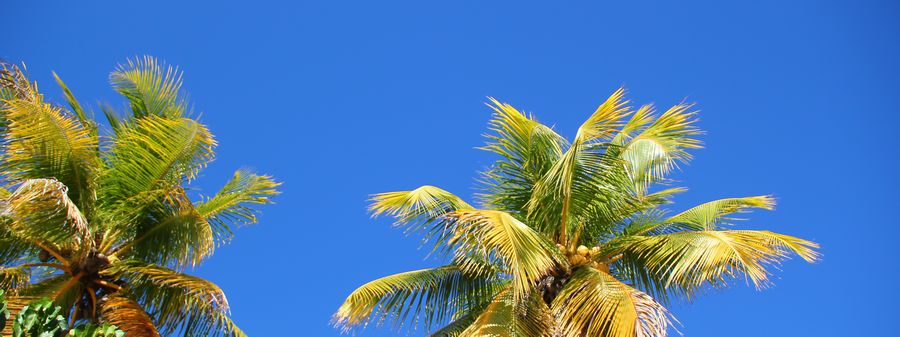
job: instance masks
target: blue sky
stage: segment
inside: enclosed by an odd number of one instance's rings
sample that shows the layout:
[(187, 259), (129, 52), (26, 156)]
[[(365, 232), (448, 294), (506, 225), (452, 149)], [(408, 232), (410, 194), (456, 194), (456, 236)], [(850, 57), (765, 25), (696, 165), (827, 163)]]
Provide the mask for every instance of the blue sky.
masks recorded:
[[(896, 321), (898, 294), (896, 202), (900, 92), (900, 27), (896, 22), (900, 6), (889, 1), (761, 1), (726, 4), (722, 1), (577, 1), (549, 3), (461, 1), (293, 2), (85, 2), (22, 1), (3, 4), (4, 40), (0, 47), (0, 58), (23, 63), (52, 99), (62, 99), (50, 77), (56, 70), (84, 103), (124, 103), (108, 86), (108, 72), (129, 57), (151, 53), (185, 69), (185, 88), (220, 143), (217, 158), (196, 185), (210, 195), (239, 167), (250, 166), (286, 182), (276, 204), (265, 209), (259, 225), (239, 230), (236, 239), (194, 272), (216, 281), (227, 291), (236, 321), (252, 336), (338, 336), (328, 323), (331, 314), (354, 287), (381, 275), (436, 265), (440, 261), (426, 260), (416, 240), (390, 228), (388, 219), (370, 219), (366, 211), (367, 194), (433, 184), (468, 197), (475, 191), (475, 175), (494, 159), (478, 150), (491, 111), (483, 104), (489, 95), (531, 112), (569, 137), (594, 108), (618, 86), (626, 86), (633, 102), (670, 105), (685, 99), (699, 103), (706, 145), (677, 177), (691, 191), (677, 198), (673, 211), (715, 198), (773, 193), (780, 200), (776, 212), (755, 213), (741, 226), (770, 229), (815, 240), (823, 245), (824, 260), (812, 265), (791, 259), (776, 274), (776, 286), (760, 292), (742, 283), (672, 307), (687, 336), (884, 336), (900, 334)], [(393, 335), (389, 330), (372, 329), (362, 336)]]

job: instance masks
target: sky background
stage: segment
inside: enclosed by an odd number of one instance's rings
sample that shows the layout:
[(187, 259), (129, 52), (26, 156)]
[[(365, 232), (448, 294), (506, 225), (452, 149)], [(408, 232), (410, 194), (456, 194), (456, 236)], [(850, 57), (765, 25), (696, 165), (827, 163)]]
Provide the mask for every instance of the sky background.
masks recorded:
[[(495, 159), (478, 148), (491, 113), (484, 103), (489, 95), (529, 112), (568, 137), (615, 88), (625, 86), (633, 103), (667, 106), (686, 100), (698, 103), (706, 148), (694, 152), (696, 158), (675, 177), (691, 190), (677, 197), (673, 211), (721, 197), (774, 194), (780, 202), (775, 212), (754, 213), (742, 226), (769, 229), (818, 241), (825, 258), (814, 265), (791, 259), (776, 272), (775, 286), (760, 292), (742, 283), (672, 307), (686, 336), (897, 336), (898, 268), (897, 222), (898, 107), (900, 103), (900, 5), (891, 1), (746, 1), (724, 5), (724, 1), (572, 1), (549, 3), (462, 1), (189, 2), (185, 1), (109, 2), (1, 1), (0, 14), (5, 31), (0, 58), (23, 63), (51, 99), (62, 102), (61, 92), (52, 81), (51, 70), (58, 72), (83, 103), (96, 107), (98, 101), (124, 105), (108, 84), (108, 73), (127, 58), (150, 53), (182, 68), (190, 98), (219, 141), (218, 156), (194, 186), (211, 196), (237, 168), (249, 166), (285, 182), (276, 204), (265, 208), (260, 224), (240, 229), (234, 241), (193, 272), (217, 282), (228, 294), (235, 320), (252, 336), (338, 336), (329, 323), (331, 314), (355, 287), (382, 275), (437, 265), (440, 261), (426, 258), (417, 241), (390, 227), (389, 219), (370, 219), (366, 210), (368, 194), (433, 184), (468, 198), (476, 191), (475, 176)], [(369, 329), (362, 336), (393, 336), (389, 329)]]

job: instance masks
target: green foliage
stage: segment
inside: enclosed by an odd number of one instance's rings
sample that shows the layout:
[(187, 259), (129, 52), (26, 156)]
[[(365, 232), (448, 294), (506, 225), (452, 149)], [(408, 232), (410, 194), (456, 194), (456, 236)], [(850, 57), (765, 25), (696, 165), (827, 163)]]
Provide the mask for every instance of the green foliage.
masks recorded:
[(6, 299), (6, 294), (4, 290), (0, 290), (0, 330), (3, 330), (5, 328), (6, 324), (10, 317), (10, 313)]
[(120, 330), (114, 325), (105, 324), (98, 326), (90, 324), (80, 326), (70, 330), (66, 336), (71, 337), (122, 337), (125, 335), (124, 331)]
[(67, 326), (66, 321), (62, 314), (62, 309), (58, 306), (54, 304), (51, 300), (45, 298), (26, 305), (16, 316), (12, 328), (13, 332), (12, 337), (58, 337), (62, 336)]

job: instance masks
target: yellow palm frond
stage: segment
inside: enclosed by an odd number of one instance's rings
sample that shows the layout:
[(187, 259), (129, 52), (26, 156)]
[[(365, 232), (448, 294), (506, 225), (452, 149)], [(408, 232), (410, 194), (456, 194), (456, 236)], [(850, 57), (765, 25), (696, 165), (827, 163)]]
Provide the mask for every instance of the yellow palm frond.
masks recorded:
[(149, 264), (135, 260), (122, 260), (115, 263), (101, 273), (104, 275), (122, 279), (128, 283), (123, 290), (128, 297), (141, 304), (145, 311), (152, 314), (157, 329), (161, 334), (166, 335), (177, 332), (192, 336), (242, 336), (246, 335), (228, 318), (229, 308), (228, 303), (222, 290), (212, 282), (198, 277), (185, 274), (160, 266)]
[(422, 186), (413, 190), (407, 191), (388, 192), (372, 195), (369, 208), (373, 216), (388, 215), (396, 218), (395, 227), (405, 227), (407, 232), (419, 231), (436, 221), (442, 220), (445, 214), (458, 210), (470, 209), (474, 208), (454, 194), (433, 186)]
[(446, 214), (452, 220), (447, 223), (439, 241), (446, 242), (448, 247), (455, 247), (465, 255), (479, 255), (489, 260), (493, 257), (498, 259), (504, 270), (512, 276), (512, 294), (517, 300), (523, 298), (530, 290), (536, 282), (559, 266), (564, 266), (566, 262), (557, 249), (546, 239), (526, 225), (505, 212), (484, 210), (462, 210)]
[(378, 326), (392, 318), (395, 328), (402, 328), (404, 323), (415, 324), (423, 324), (427, 331), (431, 324), (444, 321), (454, 314), (468, 307), (485, 301), (494, 295), (497, 279), (491, 275), (474, 275), (455, 265), (400, 273), (381, 278), (362, 285), (349, 295), (333, 317), (334, 324), (346, 331), (354, 327), (364, 326), (372, 322)]
[(151, 317), (146, 313), (141, 305), (134, 301), (126, 297), (119, 294), (112, 294), (104, 301), (100, 302), (100, 309), (104, 322), (115, 325), (129, 336), (140, 337), (160, 337)]
[(29, 99), (17, 99), (4, 101), (3, 114), (8, 123), (3, 134), (4, 146), (2, 168), (13, 184), (18, 183), (25, 179), (50, 178), (58, 180), (70, 188), (71, 197), (81, 204), (87, 206), (95, 188), (95, 177), (100, 164), (98, 157), (98, 139), (78, 120), (60, 108), (44, 102), (42, 95), (37, 94)]
[(751, 196), (753, 197), (728, 198), (711, 201), (691, 208), (667, 219), (666, 222), (673, 224), (683, 224), (691, 228), (699, 230), (711, 230), (718, 229), (720, 224), (725, 221), (738, 219), (725, 217), (734, 213), (742, 213), (751, 208), (759, 208), (767, 210), (774, 210), (775, 200), (770, 196)]
[(589, 267), (582, 267), (575, 271), (568, 283), (553, 301), (551, 308), (556, 318), (558, 336), (572, 337), (591, 336), (624, 337), (665, 337), (670, 323), (668, 311), (651, 297), (623, 283), (605, 272)]
[(222, 311), (229, 311), (228, 302), (223, 291), (215, 284), (202, 278), (185, 274), (163, 267), (134, 260), (120, 260), (103, 273), (125, 278), (136, 284), (151, 284), (164, 288), (176, 288), (183, 289), (185, 293), (199, 302), (208, 303)]
[(649, 184), (662, 180), (679, 161), (686, 162), (692, 156), (685, 150), (700, 148), (702, 143), (694, 137), (701, 132), (694, 125), (697, 121), (695, 112), (689, 111), (691, 104), (679, 104), (670, 108), (648, 125), (643, 131), (632, 138), (623, 146), (620, 156), (624, 161), (630, 178), (633, 182), (635, 190), (639, 195), (645, 194)]
[(522, 336), (539, 337), (552, 336), (553, 330), (553, 319), (547, 306), (536, 292), (532, 292), (525, 297), (519, 298), (514, 295), (514, 290), (510, 287), (497, 294), (466, 329), (459, 333), (458, 337), (518, 337)]
[(791, 254), (796, 254), (808, 262), (816, 261), (819, 255), (814, 249), (819, 247), (815, 243), (794, 237), (767, 231), (745, 230), (711, 231), (711, 230), (669, 233), (661, 235), (631, 238), (631, 242), (624, 247), (625, 257), (659, 277), (667, 288), (675, 287), (689, 294), (703, 285), (722, 286), (731, 278), (744, 274), (755, 286), (760, 287), (767, 285), (770, 276), (767, 266), (779, 263)]
[[(9, 229), (15, 236), (32, 243), (55, 254), (62, 249), (80, 254), (88, 252), (93, 244), (91, 231), (86, 220), (76, 205), (68, 196), (68, 188), (60, 182), (52, 179), (30, 179), (25, 181), (8, 197), (4, 212), (12, 220), (9, 225)], [(66, 261), (61, 256), (57, 256), (62, 261)]]

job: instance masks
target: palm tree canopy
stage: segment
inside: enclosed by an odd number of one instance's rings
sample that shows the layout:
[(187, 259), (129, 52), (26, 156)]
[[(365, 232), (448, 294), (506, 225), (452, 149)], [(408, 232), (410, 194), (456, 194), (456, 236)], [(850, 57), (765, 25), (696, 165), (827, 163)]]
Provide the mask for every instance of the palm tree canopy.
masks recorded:
[(374, 216), (387, 215), (396, 219), (395, 226), (424, 236), (432, 250), (452, 261), (446, 266), (392, 275), (366, 283), (351, 293), (334, 316), (335, 325), (345, 330), (391, 322), (398, 328), (427, 330), (433, 336), (666, 336), (673, 318), (664, 305), (672, 299), (690, 299), (710, 287), (720, 287), (735, 279), (745, 278), (758, 287), (769, 285), (770, 267), (795, 254), (810, 262), (818, 260), (817, 243), (764, 230), (738, 230), (731, 227), (736, 215), (754, 209), (773, 209), (775, 200), (767, 195), (714, 200), (671, 215), (666, 210), (673, 195), (686, 191), (667, 177), (674, 169), (691, 158), (689, 150), (701, 147), (696, 113), (689, 104), (678, 104), (658, 114), (652, 104), (633, 109), (619, 88), (591, 114), (571, 141), (511, 106), (491, 98), (489, 105), (494, 111), (487, 143), (482, 149), (499, 157), (481, 176), (477, 207), (438, 187), (424, 186), (413, 190), (374, 194), (370, 209)]
[(7, 290), (10, 310), (14, 311), (36, 298), (46, 297), (62, 307), (70, 328), (80, 321), (116, 324), (130, 336), (155, 336), (175, 334), (241, 336), (246, 335), (230, 320), (228, 302), (223, 291), (210, 281), (187, 274), (184, 270), (197, 266), (231, 238), (235, 226), (256, 223), (256, 206), (269, 203), (279, 184), (272, 177), (241, 169), (212, 198), (190, 199), (188, 186), (213, 159), (216, 143), (210, 131), (195, 118), (181, 89), (181, 72), (149, 56), (128, 61), (110, 74), (110, 83), (129, 103), (126, 115), (103, 106), (110, 128), (101, 127), (60, 78), (54, 74), (65, 96), (68, 108), (49, 103), (19, 67), (5, 64), (0, 71), (0, 128), (2, 147), (0, 209), (0, 286)]

